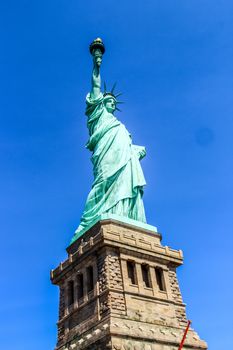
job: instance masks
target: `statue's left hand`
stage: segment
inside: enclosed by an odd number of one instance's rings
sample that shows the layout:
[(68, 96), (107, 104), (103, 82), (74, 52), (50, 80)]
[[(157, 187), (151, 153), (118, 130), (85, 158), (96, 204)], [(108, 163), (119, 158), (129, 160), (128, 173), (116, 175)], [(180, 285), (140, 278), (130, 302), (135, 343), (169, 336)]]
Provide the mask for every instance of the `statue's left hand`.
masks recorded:
[(146, 153), (146, 150), (144, 146), (141, 146), (133, 145), (134, 149), (136, 152), (139, 159), (140, 160), (145, 157)]
[(140, 151), (139, 152), (139, 160), (143, 159), (146, 155), (146, 151), (145, 147), (142, 147)]

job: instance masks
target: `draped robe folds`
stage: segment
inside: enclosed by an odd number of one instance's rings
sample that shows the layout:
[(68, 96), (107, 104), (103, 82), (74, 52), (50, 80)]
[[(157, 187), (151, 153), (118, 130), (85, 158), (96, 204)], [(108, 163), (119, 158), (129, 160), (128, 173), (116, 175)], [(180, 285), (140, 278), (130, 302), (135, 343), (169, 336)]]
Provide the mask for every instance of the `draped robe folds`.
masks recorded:
[(143, 186), (146, 184), (139, 160), (139, 150), (145, 148), (133, 145), (131, 137), (123, 124), (112, 114), (107, 111), (104, 105), (102, 92), (98, 98), (94, 99), (88, 94), (86, 100), (87, 105), (86, 112), (88, 119), (87, 123), (90, 138), (86, 146), (92, 153), (91, 160), (93, 164), (94, 180), (91, 191), (88, 196), (80, 224), (76, 232), (76, 238), (100, 215), (106, 213), (110, 213), (131, 218), (142, 222), (146, 222), (144, 208), (142, 200), (143, 190)]

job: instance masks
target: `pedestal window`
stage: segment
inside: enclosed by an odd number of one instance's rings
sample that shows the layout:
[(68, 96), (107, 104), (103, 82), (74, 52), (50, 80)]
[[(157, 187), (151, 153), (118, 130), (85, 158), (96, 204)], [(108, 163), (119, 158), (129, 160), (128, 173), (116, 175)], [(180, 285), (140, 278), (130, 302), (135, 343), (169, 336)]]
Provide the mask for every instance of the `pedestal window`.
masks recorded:
[(82, 299), (84, 295), (84, 290), (83, 275), (82, 273), (81, 273), (77, 275), (77, 292), (78, 300)]
[(157, 284), (160, 291), (166, 291), (164, 279), (163, 270), (161, 268), (157, 267), (155, 268), (156, 280)]
[(87, 291), (88, 293), (92, 291), (94, 288), (93, 270), (93, 267), (92, 266), (88, 266), (86, 270), (87, 276)]
[(142, 264), (141, 266), (142, 276), (143, 282), (145, 287), (150, 288), (151, 288), (151, 280), (150, 276), (149, 267), (147, 264)]
[(74, 284), (73, 280), (72, 280), (68, 282), (67, 288), (68, 302), (68, 306), (72, 305), (74, 302)]
[(127, 261), (127, 270), (128, 276), (130, 283), (136, 285), (137, 283), (136, 271), (135, 267), (135, 263), (132, 261)]

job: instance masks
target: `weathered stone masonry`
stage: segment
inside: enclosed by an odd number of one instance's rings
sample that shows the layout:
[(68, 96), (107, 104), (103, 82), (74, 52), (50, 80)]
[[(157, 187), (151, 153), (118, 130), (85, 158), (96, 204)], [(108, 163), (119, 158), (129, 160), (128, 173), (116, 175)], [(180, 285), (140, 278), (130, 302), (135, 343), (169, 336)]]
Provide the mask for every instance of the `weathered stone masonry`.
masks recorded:
[[(176, 273), (176, 268), (182, 264), (183, 260), (182, 252), (161, 245), (161, 235), (154, 232), (111, 219), (99, 222), (84, 234), (82, 238), (76, 241), (67, 249), (68, 259), (60, 264), (56, 269), (51, 271), (52, 284), (59, 285), (60, 291), (57, 350), (103, 350), (107, 349), (124, 350), (177, 350), (187, 322), (185, 307), (180, 291)], [(207, 349), (206, 343), (200, 339), (196, 332), (191, 329), (188, 333), (184, 349), (202, 350)]]

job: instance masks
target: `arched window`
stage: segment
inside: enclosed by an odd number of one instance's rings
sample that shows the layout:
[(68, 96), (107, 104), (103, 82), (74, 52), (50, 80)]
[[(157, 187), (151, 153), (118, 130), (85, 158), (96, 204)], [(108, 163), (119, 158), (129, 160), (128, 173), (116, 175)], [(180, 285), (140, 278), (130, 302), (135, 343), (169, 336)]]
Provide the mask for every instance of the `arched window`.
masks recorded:
[(78, 299), (81, 299), (83, 297), (84, 293), (83, 277), (83, 274), (81, 273), (77, 275), (77, 295)]
[(127, 261), (127, 269), (128, 277), (130, 281), (130, 283), (135, 285), (136, 283), (137, 285), (136, 271), (135, 267), (135, 263), (132, 261)]
[(87, 292), (89, 292), (93, 290), (94, 288), (93, 270), (93, 266), (88, 266), (86, 270), (87, 276)]
[(71, 281), (68, 281), (68, 286), (67, 290), (68, 296), (68, 306), (72, 305), (74, 302), (74, 284), (73, 280), (69, 280)]
[(151, 282), (149, 270), (149, 266), (146, 264), (142, 264), (141, 267), (142, 273), (142, 277), (145, 287), (150, 288), (151, 286)]
[(157, 284), (160, 291), (164, 291), (166, 290), (165, 288), (165, 284), (164, 280), (163, 271), (160, 267), (156, 267), (155, 269), (156, 277)]

